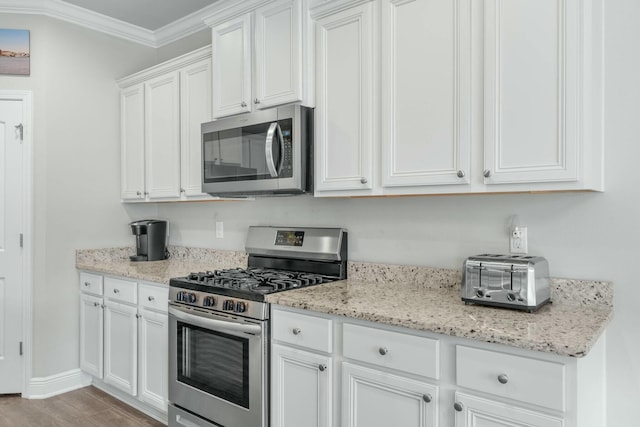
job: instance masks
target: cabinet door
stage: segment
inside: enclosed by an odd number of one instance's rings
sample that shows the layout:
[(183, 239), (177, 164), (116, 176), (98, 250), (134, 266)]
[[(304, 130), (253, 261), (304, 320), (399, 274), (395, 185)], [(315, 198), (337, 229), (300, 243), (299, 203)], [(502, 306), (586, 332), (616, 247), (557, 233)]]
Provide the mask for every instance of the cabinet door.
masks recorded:
[(202, 195), (202, 161), (201, 124), (211, 120), (211, 60), (204, 60), (188, 67), (181, 71), (181, 92), (181, 176), (181, 191), (187, 196)]
[(138, 199), (143, 199), (145, 190), (144, 141), (144, 85), (140, 84), (121, 90), (121, 198), (125, 200)]
[(563, 420), (552, 416), (516, 407), (502, 403), (456, 392), (455, 397), (456, 402), (455, 407), (456, 412), (455, 421), (455, 427), (561, 427), (565, 425)]
[(408, 1), (384, 0), (382, 16), (382, 158), (383, 170), (382, 185), (386, 187), (469, 183), (471, 134), (471, 46), (470, 39), (471, 27), (470, 0), (414, 0)]
[(160, 198), (176, 198), (180, 196), (180, 115), (179, 76), (178, 71), (152, 79), (145, 83), (145, 153), (146, 175), (146, 187), (149, 199)]
[(484, 172), (486, 184), (529, 182), (573, 181), (578, 180), (578, 162), (580, 131), (580, 87), (582, 76), (579, 64), (581, 0), (521, 0), (517, 1), (485, 0), (485, 7), (485, 78), (485, 108), (484, 121), (485, 135)]
[(106, 300), (104, 316), (104, 381), (134, 396), (137, 392), (137, 307), (113, 302)]
[(167, 412), (167, 401), (168, 365), (167, 361), (168, 351), (168, 315), (164, 313), (157, 313), (144, 309), (140, 309), (139, 340), (139, 396), (141, 400), (164, 412)]
[(83, 371), (98, 378), (102, 378), (103, 374), (103, 317), (102, 298), (81, 294), (80, 299), (80, 366)]
[(302, 100), (302, 2), (298, 0), (281, 0), (258, 9), (255, 13), (256, 20), (255, 31), (255, 97), (254, 102), (257, 108), (266, 108), (276, 105)]
[(332, 358), (275, 344), (272, 347), (271, 406), (272, 427), (328, 427), (333, 425), (331, 415), (332, 391)]
[(343, 418), (342, 427), (385, 427), (392, 426), (415, 427), (433, 427), (437, 425), (438, 389), (432, 385), (380, 371), (362, 367), (348, 363), (342, 363)]
[(374, 91), (374, 71), (376, 67), (374, 62), (373, 3), (369, 2), (320, 19), (316, 23), (316, 61), (317, 65), (316, 88), (316, 177), (315, 186), (317, 191), (340, 190), (364, 190), (372, 188), (373, 178), (374, 114), (374, 105), (376, 101)]
[(246, 14), (212, 28), (213, 67), (212, 71), (213, 85), (213, 117), (217, 118), (250, 111), (252, 103), (251, 80), (252, 65), (251, 56), (251, 14)]

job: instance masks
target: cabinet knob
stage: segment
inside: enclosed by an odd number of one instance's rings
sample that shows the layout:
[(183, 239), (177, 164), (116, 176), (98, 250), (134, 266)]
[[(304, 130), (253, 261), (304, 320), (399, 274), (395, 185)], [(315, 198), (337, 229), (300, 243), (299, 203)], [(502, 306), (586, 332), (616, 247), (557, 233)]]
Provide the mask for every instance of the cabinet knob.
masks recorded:
[(142, 316), (140, 314), (136, 313), (135, 316), (136, 318), (140, 318)]
[(95, 302), (94, 303), (94, 307), (98, 307), (100, 304), (101, 303)]
[(463, 410), (463, 406), (462, 403), (458, 402), (455, 402), (454, 404), (454, 408), (457, 412), (461, 412)]
[(148, 296), (148, 301), (153, 301), (155, 300), (154, 296)]
[(384, 355), (383, 356), (387, 354), (388, 353), (388, 349), (385, 347), (380, 347), (378, 351), (379, 351), (380, 355)]
[(138, 197), (142, 196), (142, 192), (138, 191), (137, 190), (136, 194)]
[(242, 106), (243, 108), (247, 106), (246, 102), (243, 101), (241, 104), (241, 108)]
[(509, 379), (508, 380), (508, 376), (505, 374), (501, 374), (497, 376), (498, 380), (501, 384), (507, 384)]
[(149, 194), (149, 192), (145, 191), (144, 194), (146, 196), (150, 195)]
[(459, 178), (463, 178), (465, 176), (465, 172), (463, 170), (459, 170), (457, 171), (457, 175)]
[(483, 175), (485, 178), (489, 178), (491, 176), (492, 172), (489, 170), (487, 169), (483, 171)]
[(291, 330), (294, 335), (299, 335), (301, 333), (301, 329), (299, 328), (295, 328)]
[(318, 367), (318, 369), (322, 372), (324, 372), (327, 368), (327, 366), (323, 364), (320, 364)]
[(90, 282), (84, 282), (84, 286), (87, 287), (91, 286), (90, 285)]
[(185, 189), (184, 188), (180, 188), (180, 193), (185, 193)]
[(423, 395), (423, 401), (427, 402), (425, 403), (430, 403), (432, 401), (432, 397), (429, 393)]
[(118, 294), (120, 292), (119, 289), (115, 288), (113, 289), (113, 293)]
[(360, 182), (363, 184), (365, 184), (369, 181), (364, 177), (363, 176), (360, 180)]
[(255, 98), (254, 103), (256, 104), (260, 104), (260, 100), (257, 98)]

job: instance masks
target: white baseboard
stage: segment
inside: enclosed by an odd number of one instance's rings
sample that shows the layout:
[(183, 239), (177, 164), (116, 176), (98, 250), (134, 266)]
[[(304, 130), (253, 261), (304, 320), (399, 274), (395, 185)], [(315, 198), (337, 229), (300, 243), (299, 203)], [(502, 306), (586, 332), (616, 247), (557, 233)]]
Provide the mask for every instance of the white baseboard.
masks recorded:
[(21, 396), (29, 399), (42, 399), (50, 397), (87, 386), (91, 384), (92, 380), (91, 376), (87, 375), (79, 369), (76, 369), (46, 377), (32, 378), (29, 383), (27, 391)]

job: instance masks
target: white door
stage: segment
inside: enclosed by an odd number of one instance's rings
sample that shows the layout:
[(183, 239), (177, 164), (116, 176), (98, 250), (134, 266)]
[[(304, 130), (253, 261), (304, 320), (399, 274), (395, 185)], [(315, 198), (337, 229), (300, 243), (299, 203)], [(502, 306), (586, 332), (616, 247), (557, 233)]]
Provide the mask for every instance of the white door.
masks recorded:
[(255, 45), (256, 62), (255, 85), (255, 96), (254, 103), (257, 108), (267, 108), (281, 104), (302, 100), (302, 2), (298, 0), (282, 0), (275, 3), (271, 3), (256, 10)]
[(375, 370), (358, 366), (348, 363), (342, 363), (343, 391), (343, 427), (386, 427), (391, 426), (414, 427), (435, 427), (437, 423), (437, 409), (438, 402), (437, 387), (433, 385)]
[(272, 394), (271, 415), (272, 427), (328, 427), (332, 425), (331, 411), (332, 367), (330, 357), (320, 355), (275, 344), (272, 348), (272, 369), (271, 390)]
[(145, 155), (146, 189), (149, 199), (164, 198), (180, 198), (180, 114), (179, 73), (176, 71), (145, 82)]
[(456, 411), (455, 427), (561, 427), (565, 425), (562, 419), (510, 405), (477, 397), (461, 393), (456, 393), (456, 402), (454, 407)]
[(155, 407), (163, 412), (167, 412), (168, 384), (168, 315), (164, 313), (157, 313), (141, 308), (140, 313), (139, 348), (139, 396), (141, 400)]
[(23, 100), (3, 98), (0, 93), (0, 394), (9, 393), (18, 393), (22, 391), (23, 369), (21, 357), (23, 292), (21, 233), (23, 227), (22, 220), (23, 214), (22, 209), (23, 203), (21, 197), (22, 192), (23, 136)]
[(246, 14), (212, 28), (213, 67), (212, 71), (213, 87), (213, 117), (217, 118), (251, 111), (252, 99), (251, 84), (252, 80), (251, 29), (251, 14)]
[(467, 0), (422, 0), (408, 1), (385, 0), (383, 4), (382, 23), (382, 142), (383, 186), (387, 187), (447, 184), (466, 184), (470, 182), (471, 112), (471, 18), (471, 2)]
[(137, 392), (137, 307), (108, 301), (105, 303), (104, 332), (104, 381), (134, 396)]
[(316, 59), (317, 67), (316, 90), (316, 177), (315, 186), (317, 192), (336, 190), (368, 190), (372, 188), (373, 179), (374, 111), (375, 98), (374, 93), (374, 3), (369, 2), (320, 19), (316, 22)]
[(80, 366), (82, 370), (98, 378), (102, 378), (103, 372), (103, 316), (102, 297), (96, 297), (82, 293), (80, 297)]

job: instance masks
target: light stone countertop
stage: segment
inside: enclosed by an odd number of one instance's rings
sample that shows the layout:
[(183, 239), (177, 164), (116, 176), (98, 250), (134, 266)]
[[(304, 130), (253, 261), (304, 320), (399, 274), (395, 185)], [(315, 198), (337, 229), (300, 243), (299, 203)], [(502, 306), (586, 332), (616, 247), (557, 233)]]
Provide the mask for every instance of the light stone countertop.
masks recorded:
[(461, 300), (459, 271), (424, 267), (381, 265), (362, 263), (350, 263), (347, 280), (267, 295), (266, 300), (271, 303), (329, 314), (494, 343), (498, 343), (529, 350), (547, 352), (565, 356), (580, 357), (585, 356), (595, 343), (612, 317), (612, 285), (607, 282), (560, 279), (552, 279), (552, 303), (544, 306), (534, 313), (485, 306), (465, 305)]
[[(550, 303), (534, 313), (482, 306), (465, 305), (460, 298), (461, 271), (457, 270), (413, 266), (375, 264), (349, 261), (348, 266), (348, 279), (331, 283), (267, 295), (266, 300), (271, 303), (324, 313), (505, 345), (566, 356), (581, 357), (587, 354), (612, 318), (613, 287), (610, 282), (552, 278)], [(168, 285), (170, 278), (184, 276), (190, 272), (247, 266), (247, 255), (242, 252), (169, 246), (170, 258), (162, 261), (142, 262), (131, 262), (128, 257), (136, 251), (131, 247), (76, 251), (76, 269), (119, 276)]]

